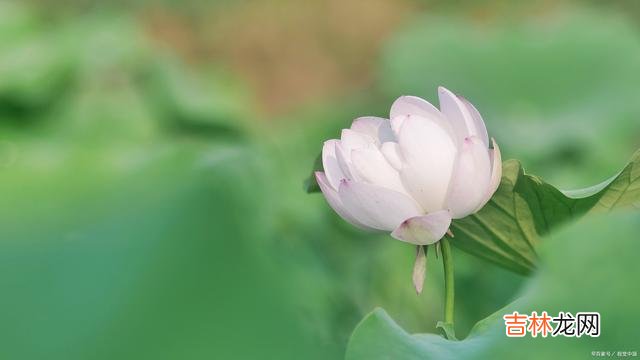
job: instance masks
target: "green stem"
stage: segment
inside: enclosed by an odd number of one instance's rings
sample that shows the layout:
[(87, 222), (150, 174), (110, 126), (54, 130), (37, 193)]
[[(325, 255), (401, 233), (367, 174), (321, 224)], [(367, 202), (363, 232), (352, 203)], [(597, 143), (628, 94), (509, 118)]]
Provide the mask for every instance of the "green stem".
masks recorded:
[(440, 242), (443, 261), (445, 284), (445, 297), (444, 318), (444, 322), (453, 325), (454, 319), (454, 275), (453, 262), (450, 245), (448, 240), (445, 236)]

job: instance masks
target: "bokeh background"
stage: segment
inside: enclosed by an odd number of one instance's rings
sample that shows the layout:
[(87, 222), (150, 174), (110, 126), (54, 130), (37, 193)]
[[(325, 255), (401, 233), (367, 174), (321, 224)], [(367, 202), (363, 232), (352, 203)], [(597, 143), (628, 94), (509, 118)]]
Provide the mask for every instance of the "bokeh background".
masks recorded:
[[(324, 140), (334, 137), (358, 115), (386, 116), (393, 99), (404, 94), (418, 95), (437, 103), (436, 87), (441, 84), (470, 99), (482, 113), (490, 131), (500, 144), (504, 158), (519, 158), (527, 170), (566, 190), (596, 184), (617, 172), (640, 145), (640, 5), (634, 1), (544, 1), (540, 2), (379, 0), (165, 1), (0, 1), (0, 320), (0, 359), (341, 359), (351, 330), (374, 306), (381, 306), (409, 332), (435, 332), (435, 321), (442, 319), (442, 264), (430, 254), (425, 291), (417, 297), (410, 282), (415, 249), (384, 235), (370, 235), (354, 229), (334, 215), (319, 194), (305, 195), (302, 185)], [(455, 249), (457, 332), (464, 336), (473, 324), (513, 300), (526, 279)]]

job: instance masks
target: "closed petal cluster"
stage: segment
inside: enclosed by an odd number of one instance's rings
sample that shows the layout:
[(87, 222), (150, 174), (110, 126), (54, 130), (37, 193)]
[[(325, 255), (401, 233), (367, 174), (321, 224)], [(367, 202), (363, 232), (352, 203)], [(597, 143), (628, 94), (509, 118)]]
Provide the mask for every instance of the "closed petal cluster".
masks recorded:
[(329, 205), (345, 220), (360, 228), (390, 232), (394, 238), (418, 245), (427, 245), (440, 240), (447, 231), (452, 220), (465, 217), (478, 211), (487, 203), (499, 185), (502, 171), (500, 150), (494, 140), (489, 138), (483, 119), (474, 106), (462, 97), (440, 86), (438, 90), (440, 110), (421, 98), (403, 95), (392, 104), (388, 119), (376, 117), (361, 117), (354, 120), (350, 128), (342, 130), (340, 138), (325, 141), (322, 151), (323, 172), (315, 172), (316, 179)]

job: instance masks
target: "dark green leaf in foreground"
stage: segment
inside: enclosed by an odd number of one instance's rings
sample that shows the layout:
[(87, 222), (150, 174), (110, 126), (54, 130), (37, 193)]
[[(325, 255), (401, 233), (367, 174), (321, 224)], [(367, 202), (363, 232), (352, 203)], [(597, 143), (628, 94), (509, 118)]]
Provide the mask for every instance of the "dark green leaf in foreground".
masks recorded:
[[(640, 286), (635, 277), (639, 269), (637, 258), (640, 248), (636, 235), (640, 230), (640, 220), (636, 214), (608, 214), (574, 224), (545, 239), (541, 252), (542, 263), (535, 276), (528, 279), (519, 299), (476, 324), (464, 341), (451, 341), (434, 334), (408, 334), (382, 309), (373, 310), (355, 329), (348, 344), (346, 360), (361, 360), (392, 359), (397, 360), (430, 359), (567, 359), (590, 358), (592, 351), (625, 351), (629, 348), (637, 349), (637, 324), (640, 319), (640, 312), (637, 307), (637, 297), (640, 293)], [(541, 337), (507, 338), (502, 315), (513, 311), (529, 314), (533, 311), (546, 311), (553, 317), (560, 311), (575, 313), (580, 311), (599, 312), (601, 317), (600, 337)]]
[[(571, 191), (561, 191), (534, 175), (527, 174), (517, 160), (508, 160), (503, 163), (503, 177), (499, 188), (487, 205), (476, 214), (454, 221), (451, 227), (455, 237), (451, 243), (463, 250), (521, 274), (528, 274), (536, 267), (539, 239), (561, 224), (588, 213), (606, 212), (613, 209), (633, 207), (640, 208), (640, 149), (632, 157), (630, 161), (621, 172), (603, 183), (589, 188)], [(305, 187), (308, 192), (319, 191), (312, 176), (307, 182)], [(320, 168), (317, 161), (314, 171)]]

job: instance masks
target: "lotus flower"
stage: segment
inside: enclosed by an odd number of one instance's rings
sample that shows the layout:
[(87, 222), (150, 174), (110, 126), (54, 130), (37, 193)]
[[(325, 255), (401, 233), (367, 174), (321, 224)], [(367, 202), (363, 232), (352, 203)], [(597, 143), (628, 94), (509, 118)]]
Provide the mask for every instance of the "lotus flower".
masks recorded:
[(452, 220), (465, 217), (478, 211), (488, 202), (500, 183), (502, 169), (499, 149), (494, 139), (490, 148), (488, 134), (483, 120), (476, 108), (463, 98), (440, 86), (438, 90), (440, 110), (421, 98), (410, 96), (399, 97), (391, 106), (390, 119), (374, 117), (361, 117), (354, 120), (350, 128), (342, 130), (340, 140), (334, 139), (324, 142), (322, 154), (323, 172), (315, 172), (316, 179), (329, 205), (344, 219), (359, 228), (390, 232), (395, 239), (418, 245), (426, 245), (438, 242), (447, 232)]

